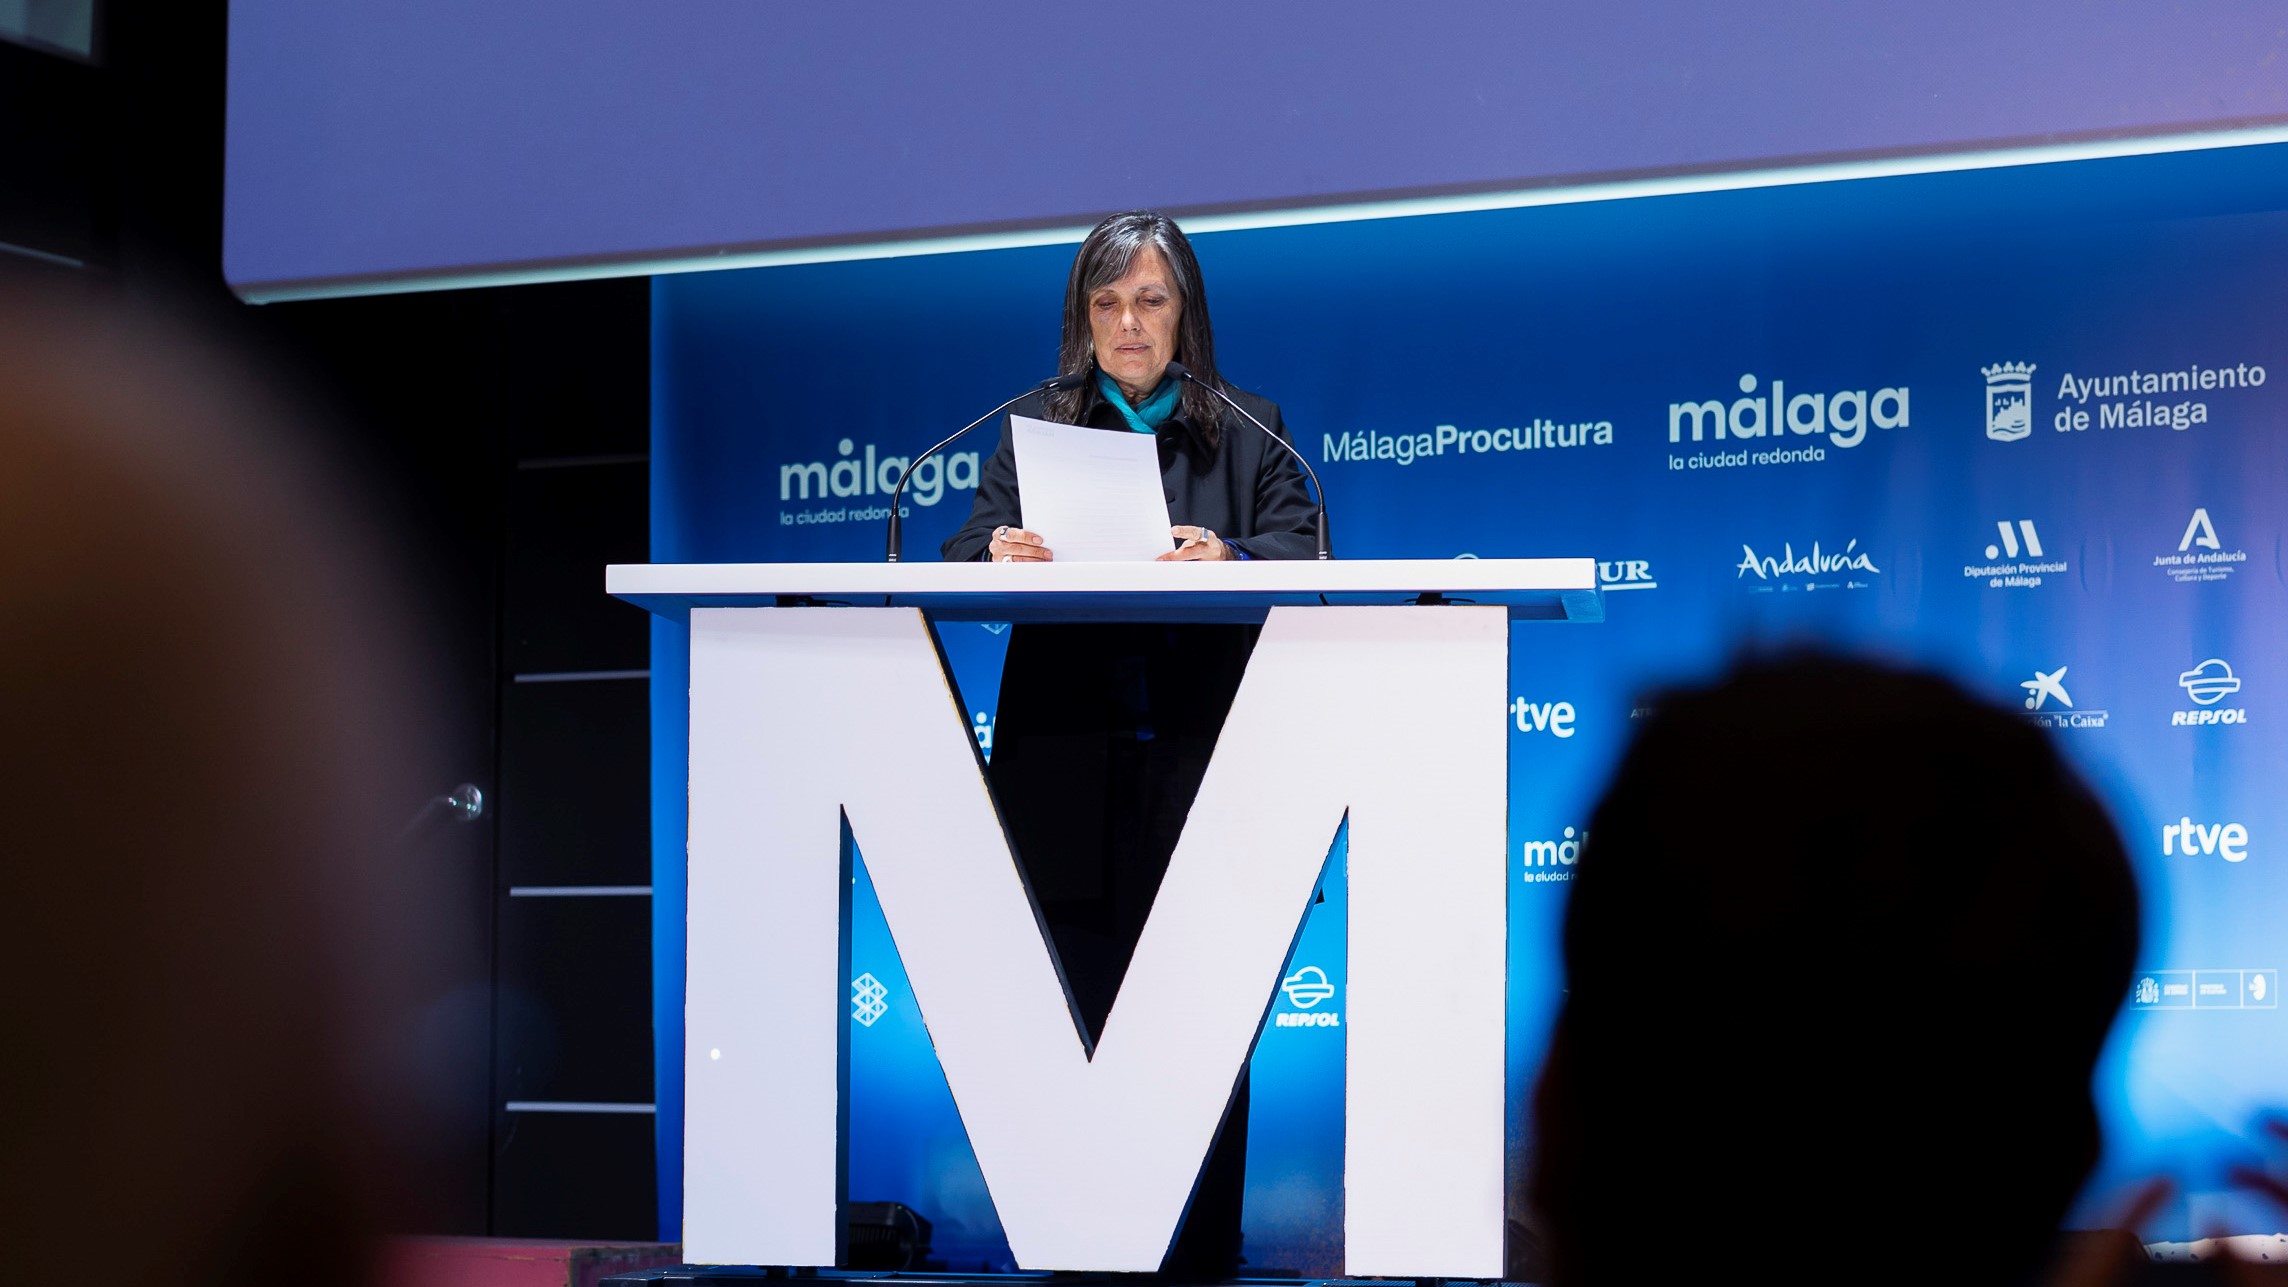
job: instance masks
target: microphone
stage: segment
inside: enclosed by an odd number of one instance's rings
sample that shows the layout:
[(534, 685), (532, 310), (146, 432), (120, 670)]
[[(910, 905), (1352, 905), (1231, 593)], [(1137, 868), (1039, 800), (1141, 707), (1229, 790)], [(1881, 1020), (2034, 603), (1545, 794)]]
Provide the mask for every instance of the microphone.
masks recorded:
[(1331, 559), (1331, 553), (1323, 488), (1305, 457), (1291, 443), (1270, 429), (1215, 385), (1203, 381), (1178, 362), (1170, 361), (1164, 370), (1178, 379), (1201, 387), (1220, 399), (1261, 431), (1268, 439), (1284, 448), (1301, 466), (1317, 495), (1315, 522), (1316, 557), (1321, 560)]
[(1018, 401), (1037, 392), (1048, 392), (1076, 388), (1087, 381), (1087, 373), (1069, 373), (1042, 381), (1009, 399), (913, 458), (902, 472), (890, 496), (887, 534), (886, 563), (900, 562), (902, 547), (902, 521), (899, 509), (900, 496), (910, 477), (921, 462), (936, 454), (985, 421), (999, 414)]

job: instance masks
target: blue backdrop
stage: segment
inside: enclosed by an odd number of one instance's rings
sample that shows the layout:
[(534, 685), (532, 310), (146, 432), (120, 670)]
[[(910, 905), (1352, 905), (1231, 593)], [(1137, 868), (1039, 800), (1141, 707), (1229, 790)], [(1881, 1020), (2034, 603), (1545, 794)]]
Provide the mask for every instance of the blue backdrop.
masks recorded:
[[(2288, 906), (2282, 766), (2284, 409), (2288, 409), (2288, 153), (2244, 150), (1207, 236), (1198, 240), (1227, 374), (1276, 400), (1327, 484), (1340, 555), (1426, 558), (1593, 554), (1610, 596), (1604, 625), (1520, 625), (1513, 639), (1509, 1061), (1514, 1103), (1529, 1088), (1557, 993), (1553, 937), (1582, 823), (1646, 686), (1704, 673), (1747, 644), (1816, 637), (1919, 661), (2028, 711), (2102, 787), (2137, 861), (2149, 901), (2145, 965), (2099, 1079), (2109, 1147), (2092, 1195), (2151, 1170), (2173, 1171), (2184, 1191), (2160, 1233), (2274, 1225), (2225, 1191), (2224, 1167), (2252, 1156), (2251, 1116), (2287, 1100), (2275, 925)], [(663, 561), (879, 558), (883, 460), (926, 444), (1028, 382), (1052, 374), (1067, 247), (661, 278), (655, 283), (654, 558)], [(1314, 1017), (1343, 1007), (1341, 842), (1256, 1057), (1245, 1248), (1252, 1265), (1329, 1272), (1339, 1263), (1342, 1029)], [(957, 1269), (1008, 1265), (1007, 1251), (880, 914), (861, 888), (854, 943), (852, 1197), (905, 1201), (936, 1221), (938, 1253)], [(654, 641), (658, 1043), (663, 1230), (679, 1229), (684, 657), (680, 630), (659, 624)], [(1003, 634), (970, 624), (940, 632), (980, 737), (989, 739)], [(1885, 793), (1846, 763), (1723, 772), (1776, 811), (1806, 792)], [(929, 551), (967, 513), (976, 463), (955, 458), (913, 499), (907, 549)], [(1931, 1008), (2043, 1005), (2042, 980), (1932, 979)], [(1739, 1005), (1777, 1004), (1785, 981), (1735, 982)]]

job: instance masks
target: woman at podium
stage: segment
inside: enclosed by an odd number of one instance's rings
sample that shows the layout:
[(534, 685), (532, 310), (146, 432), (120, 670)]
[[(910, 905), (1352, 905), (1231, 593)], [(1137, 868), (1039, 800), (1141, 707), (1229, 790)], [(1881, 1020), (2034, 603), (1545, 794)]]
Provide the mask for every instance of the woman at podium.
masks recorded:
[[(1286, 436), (1277, 404), (1224, 384), (1216, 368), (1209, 309), (1198, 264), (1188, 240), (1172, 219), (1155, 212), (1128, 212), (1105, 219), (1082, 242), (1067, 280), (1059, 370), (1089, 376), (1078, 388), (1032, 395), (1013, 406), (1010, 415), (1156, 436), (1174, 547), (1163, 561), (1314, 557), (1313, 508), (1301, 472), (1288, 452), (1202, 387), (1167, 374), (1172, 359), (1202, 382), (1222, 390), (1282, 437)], [(969, 520), (941, 548), (946, 561), (1041, 562), (1055, 555), (1039, 534), (1023, 529), (1012, 441), (1006, 416), (1000, 443), (983, 468)]]
[[(1082, 1029), (1092, 1044), (1101, 1034), (1256, 640), (1253, 625), (1017, 625), (1011, 632), (988, 771), (995, 798), (1054, 946)], [(1077, 388), (1031, 395), (1011, 414), (1156, 437), (1172, 528), (1168, 561), (1314, 557), (1314, 514), (1301, 471), (1287, 451), (1199, 386), (1168, 375), (1171, 360), (1233, 397), (1284, 437), (1278, 406), (1223, 384), (1217, 372), (1205, 288), (1190, 244), (1173, 221), (1155, 212), (1111, 216), (1092, 231), (1077, 252), (1066, 289), (1060, 370), (1089, 376)], [(1243, 1076), (1164, 1269), (1210, 1281), (1234, 1275), (1243, 1262), (1240, 1237), (1248, 1090)], [(1040, 535), (1023, 529), (1012, 438), (1005, 419), (1001, 444), (984, 467), (970, 519), (942, 548), (947, 561), (1049, 562), (1055, 553)]]

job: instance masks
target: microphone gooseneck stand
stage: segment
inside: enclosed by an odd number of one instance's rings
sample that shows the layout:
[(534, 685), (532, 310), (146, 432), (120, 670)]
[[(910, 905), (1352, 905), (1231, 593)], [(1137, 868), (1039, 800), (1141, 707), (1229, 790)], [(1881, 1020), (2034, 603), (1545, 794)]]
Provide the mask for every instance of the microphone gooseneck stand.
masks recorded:
[(1088, 378), (1084, 373), (1070, 373), (1044, 380), (1012, 397), (913, 458), (902, 472), (890, 496), (885, 562), (896, 563), (901, 561), (902, 545), (902, 521), (899, 504), (903, 489), (920, 463), (941, 451), (985, 421), (1001, 413), (1018, 401), (1037, 392), (1049, 392), (1077, 387)]
[(1205, 389), (1241, 415), (1258, 429), (1270, 440), (1285, 449), (1301, 466), (1316, 495), (1315, 532), (1316, 558), (1323, 561), (1331, 558), (1324, 490), (1307, 460), (1288, 440), (1273, 431), (1215, 385), (1200, 379), (1180, 363), (1172, 361), (1167, 364), (1166, 371), (1178, 379)]

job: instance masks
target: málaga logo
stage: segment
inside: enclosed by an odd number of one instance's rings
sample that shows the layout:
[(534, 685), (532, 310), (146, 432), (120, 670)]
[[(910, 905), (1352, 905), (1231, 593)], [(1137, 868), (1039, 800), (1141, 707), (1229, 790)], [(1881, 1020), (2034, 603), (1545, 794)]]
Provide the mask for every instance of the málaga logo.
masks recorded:
[(1577, 864), (1588, 833), (1569, 826), (1562, 829), (1561, 838), (1525, 841), (1521, 846), (1522, 878), (1525, 883), (1561, 883), (1570, 881), (1573, 867)]
[(1774, 446), (1668, 456), (1670, 470), (1686, 471), (1826, 461), (1828, 448), (1851, 449), (1863, 443), (1870, 428), (1886, 430), (1908, 426), (1910, 417), (1909, 389), (1905, 386), (1789, 395), (1785, 381), (1774, 379), (1765, 393), (1756, 374), (1743, 374), (1736, 384), (1742, 396), (1727, 402), (1721, 399), (1669, 404), (1667, 437), (1670, 443), (1714, 441), (1774, 442)]
[[(805, 510), (781, 509), (780, 524), (786, 526), (882, 521), (889, 517), (886, 499), (910, 461), (910, 457), (878, 455), (876, 447), (869, 442), (860, 456), (852, 439), (844, 438), (837, 443), (838, 459), (782, 464), (779, 469), (781, 502), (880, 497), (882, 502), (838, 505)], [(974, 490), (979, 481), (980, 455), (976, 451), (927, 456), (914, 469), (902, 501), (929, 507), (941, 502), (948, 490)]]
[(1736, 579), (1756, 578), (1748, 588), (1757, 592), (1869, 588), (1874, 582), (1860, 578), (1860, 574), (1875, 575), (1883, 571), (1853, 538), (1840, 548), (1826, 547), (1816, 541), (1800, 555), (1789, 542), (1776, 554), (1761, 554), (1751, 545), (1743, 544), (1743, 555), (1736, 568)]

